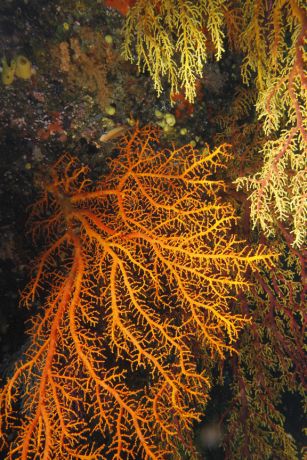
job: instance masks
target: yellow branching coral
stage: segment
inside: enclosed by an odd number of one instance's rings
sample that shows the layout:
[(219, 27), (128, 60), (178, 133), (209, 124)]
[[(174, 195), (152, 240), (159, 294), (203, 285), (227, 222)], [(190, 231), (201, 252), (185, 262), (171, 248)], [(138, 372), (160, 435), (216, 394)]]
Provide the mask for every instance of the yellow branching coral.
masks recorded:
[(306, 153), (307, 141), (307, 79), (305, 66), (306, 60), (306, 39), (307, 21), (306, 8), (302, 2), (293, 0), (282, 0), (269, 5), (263, 0), (245, 2), (247, 7), (243, 9), (245, 25), (245, 31), (241, 34), (242, 47), (246, 55), (242, 69), (243, 79), (249, 83), (256, 72), (256, 86), (258, 90), (256, 105), (259, 120), (263, 121), (264, 132), (268, 136), (274, 135), (275, 139), (269, 139), (264, 145), (262, 151), (264, 160), (262, 168), (254, 176), (237, 179), (238, 187), (245, 187), (251, 191), (251, 217), (255, 226), (258, 222), (266, 235), (275, 234), (275, 219), (292, 221), (295, 246), (300, 246), (304, 243), (306, 235), (307, 201), (306, 197), (307, 181), (307, 157)]
[(223, 113), (218, 113), (212, 120), (217, 126), (217, 132), (214, 136), (214, 142), (218, 143), (227, 141), (231, 144), (236, 154), (230, 170), (228, 168), (228, 173), (231, 180), (235, 180), (239, 176), (244, 174), (248, 171), (250, 173), (254, 172), (255, 157), (257, 162), (258, 151), (262, 148), (265, 141), (265, 136), (263, 132), (261, 124), (255, 118), (250, 115), (254, 113), (254, 106), (257, 97), (257, 93), (254, 87), (247, 88), (245, 87), (239, 87), (234, 93), (234, 99), (232, 103), (227, 106), (227, 110)]
[(137, 0), (134, 6), (130, 9), (125, 22), (124, 31), (125, 39), (123, 47), (123, 54), (129, 60), (134, 61), (134, 50), (135, 48), (137, 64), (141, 71), (148, 70), (153, 80), (155, 89), (161, 94), (163, 87), (162, 78), (166, 77), (170, 85), (170, 91), (172, 95), (183, 87), (187, 101), (193, 102), (196, 96), (195, 83), (196, 78), (202, 75), (203, 67), (208, 57), (208, 40), (212, 44), (216, 59), (220, 59), (223, 51), (223, 12), (226, 4), (226, 0), (199, 0), (195, 1), (185, 0)]
[(256, 104), (258, 122), (262, 123), (267, 140), (260, 151), (264, 161), (263, 166), (254, 176), (238, 178), (238, 188), (244, 187), (251, 191), (251, 218), (254, 225), (259, 224), (266, 235), (274, 234), (276, 220), (289, 221), (295, 236), (294, 245), (301, 246), (306, 238), (306, 196), (303, 190), (307, 188), (306, 163), (307, 130), (306, 111), (307, 102), (306, 49), (307, 12), (303, 0), (280, 0), (272, 3), (262, 0), (251, 0), (238, 2), (219, 0), (199, 0), (195, 2), (187, 0), (136, 0), (127, 17), (124, 28), (124, 57), (134, 60), (134, 49), (139, 69), (149, 71), (158, 94), (162, 92), (164, 76), (168, 82), (172, 94), (183, 88), (187, 99), (192, 103), (196, 97), (195, 82), (197, 76), (201, 76), (204, 65), (208, 57), (209, 44), (213, 48), (216, 59), (220, 59), (223, 51), (223, 41), (226, 36), (230, 49), (243, 54), (241, 70), (243, 83), (255, 85), (257, 91)]

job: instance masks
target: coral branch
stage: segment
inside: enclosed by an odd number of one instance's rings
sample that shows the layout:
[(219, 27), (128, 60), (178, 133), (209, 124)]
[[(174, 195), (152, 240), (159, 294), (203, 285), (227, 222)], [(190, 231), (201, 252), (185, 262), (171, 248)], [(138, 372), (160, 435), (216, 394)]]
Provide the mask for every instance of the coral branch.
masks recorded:
[(32, 208), (30, 222), (34, 240), (46, 239), (46, 247), (39, 259), (32, 281), (23, 293), (22, 300), (28, 307), (34, 297), (45, 299), (41, 306), (41, 315), (33, 321), (28, 349), (0, 394), (1, 426), (4, 441), (8, 437), (13, 440), (8, 447), (7, 459), (54, 458), (60, 459), (125, 458), (163, 459), (175, 449), (179, 439), (186, 440), (186, 449), (191, 448), (190, 434), (193, 421), (199, 419), (206, 401), (210, 382), (209, 373), (197, 366), (193, 353), (195, 347), (210, 351), (212, 363), (234, 349), (232, 344), (248, 319), (230, 311), (229, 304), (240, 288), (248, 285), (245, 275), (247, 269), (257, 270), (260, 261), (269, 266), (272, 256), (261, 247), (255, 251), (242, 247), (242, 243), (232, 233), (236, 218), (230, 205), (222, 202), (217, 193), (225, 184), (212, 176), (227, 155), (227, 146), (200, 154), (188, 146), (173, 151), (159, 150), (157, 133), (149, 127), (137, 128), (119, 145), (119, 155), (112, 161), (109, 175), (94, 185), (87, 177), (87, 170), (66, 154), (51, 168), (49, 178), (42, 183), (42, 196)]

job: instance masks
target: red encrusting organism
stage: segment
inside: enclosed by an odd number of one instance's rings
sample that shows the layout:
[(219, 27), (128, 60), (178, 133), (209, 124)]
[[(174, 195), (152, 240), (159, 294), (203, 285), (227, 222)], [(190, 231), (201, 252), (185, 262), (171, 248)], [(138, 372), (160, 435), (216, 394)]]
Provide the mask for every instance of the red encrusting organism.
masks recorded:
[(121, 14), (125, 17), (128, 13), (130, 8), (135, 4), (136, 0), (104, 0), (105, 6), (110, 7), (116, 10)]

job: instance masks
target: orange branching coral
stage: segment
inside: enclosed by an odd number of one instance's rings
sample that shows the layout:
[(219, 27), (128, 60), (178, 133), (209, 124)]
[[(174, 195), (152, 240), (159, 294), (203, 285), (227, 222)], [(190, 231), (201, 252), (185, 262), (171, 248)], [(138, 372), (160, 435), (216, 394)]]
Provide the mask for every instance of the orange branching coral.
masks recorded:
[(88, 179), (86, 167), (78, 165), (75, 159), (65, 154), (50, 170), (50, 177), (42, 185), (42, 197), (33, 205), (30, 221), (34, 242), (44, 238), (48, 244), (38, 260), (32, 281), (22, 295), (22, 303), (28, 308), (36, 297), (41, 301), (41, 312), (33, 321), (28, 349), (0, 394), (1, 430), (8, 459), (126, 459), (130, 458), (161, 459), (175, 453), (178, 441), (188, 440), (193, 421), (199, 418), (207, 398), (210, 381), (206, 372), (198, 368), (193, 350), (202, 348), (210, 351), (212, 362), (225, 357), (225, 352), (233, 350), (233, 344), (246, 320), (245, 316), (232, 313), (230, 305), (239, 289), (248, 285), (244, 275), (247, 269), (256, 270), (262, 260), (267, 266), (272, 258), (261, 246), (253, 252), (239, 242), (231, 230), (236, 219), (231, 205), (222, 202), (218, 195), (225, 184), (213, 176), (228, 155), (227, 144), (200, 154), (188, 146), (171, 150), (158, 150), (158, 135), (151, 127), (137, 128), (123, 139), (107, 177), (95, 185)]
[(69, 42), (62, 42), (52, 50), (52, 54), (59, 60), (59, 66), (62, 71), (66, 73), (68, 81), (71, 85), (75, 85), (91, 94), (95, 94), (98, 104), (103, 108), (107, 103), (112, 93), (112, 86), (108, 78), (108, 74), (118, 63), (119, 59), (117, 54), (104, 41), (103, 36), (87, 27), (81, 27), (78, 31), (78, 36), (70, 38)]

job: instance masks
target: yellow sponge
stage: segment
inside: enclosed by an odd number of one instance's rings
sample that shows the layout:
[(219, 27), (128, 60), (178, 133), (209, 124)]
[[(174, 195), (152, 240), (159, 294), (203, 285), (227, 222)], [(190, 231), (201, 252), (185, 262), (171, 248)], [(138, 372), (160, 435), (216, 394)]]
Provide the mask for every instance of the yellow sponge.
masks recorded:
[(16, 65), (16, 61), (12, 60), (10, 64), (8, 63), (6, 58), (3, 58), (1, 62), (2, 62), (2, 70), (1, 79), (3, 84), (6, 85), (10, 85), (13, 83), (15, 74)]
[(30, 79), (32, 74), (32, 67), (31, 63), (25, 56), (19, 55), (16, 58), (16, 66), (15, 73), (16, 77), (23, 79)]

